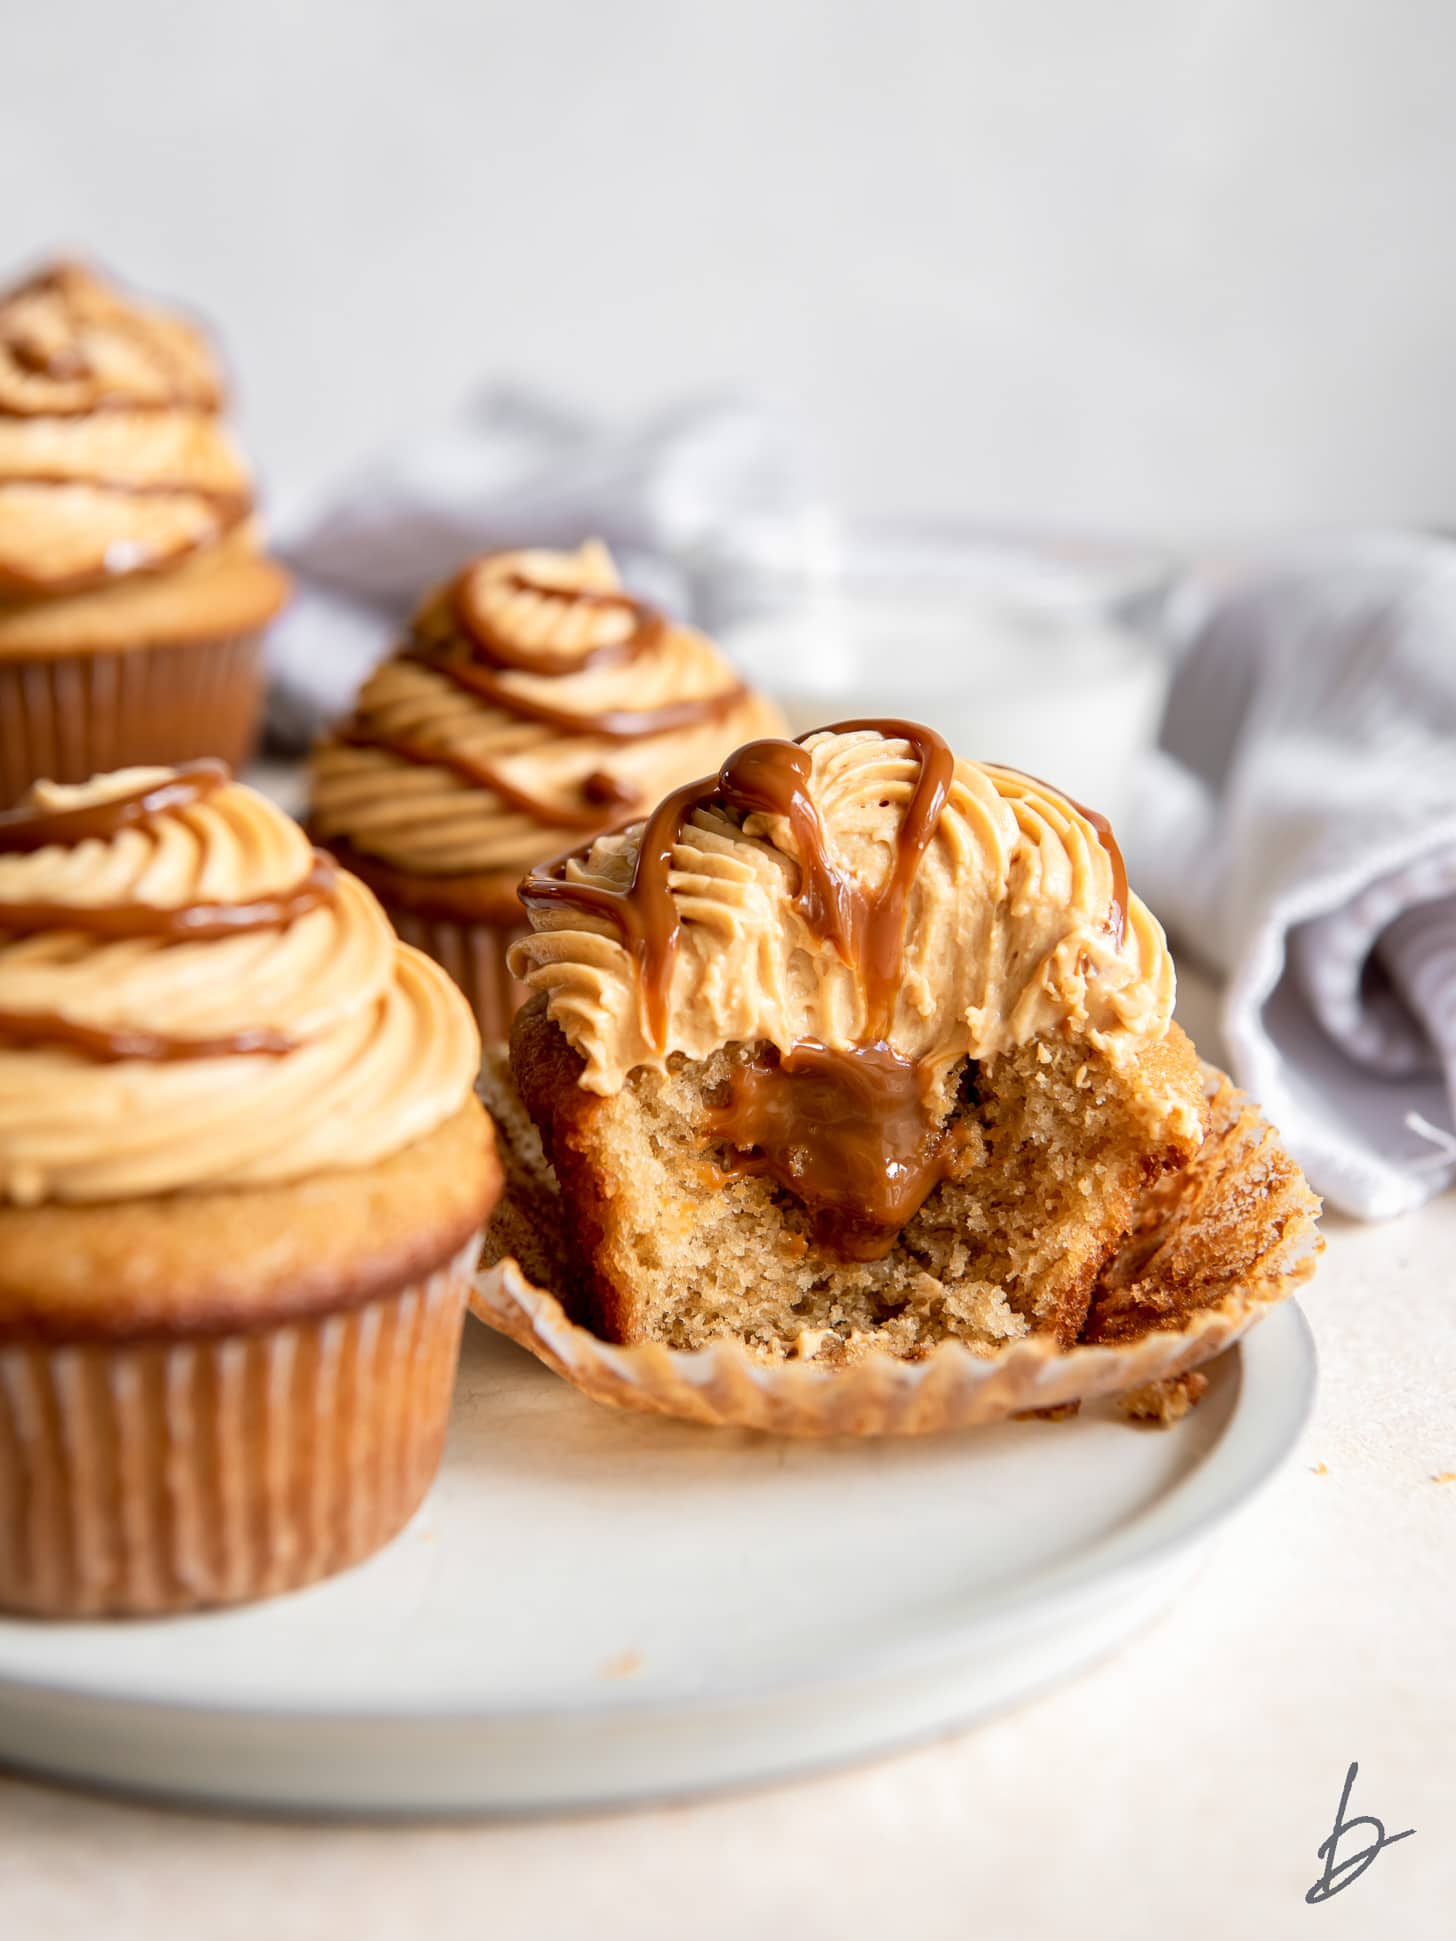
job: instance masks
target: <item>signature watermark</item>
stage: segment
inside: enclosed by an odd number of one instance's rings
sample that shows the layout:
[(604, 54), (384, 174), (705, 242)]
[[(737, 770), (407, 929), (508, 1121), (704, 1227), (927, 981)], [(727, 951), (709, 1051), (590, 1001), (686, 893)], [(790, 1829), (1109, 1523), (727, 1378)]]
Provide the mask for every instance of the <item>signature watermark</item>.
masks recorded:
[[(1322, 1875), (1307, 1891), (1305, 1899), (1308, 1904), (1319, 1904), (1347, 1888), (1365, 1872), (1384, 1848), (1410, 1837), (1415, 1832), (1413, 1828), (1387, 1835), (1383, 1821), (1373, 1816), (1363, 1814), (1346, 1820), (1350, 1796), (1358, 1770), (1358, 1762), (1351, 1762), (1347, 1772), (1333, 1830), (1316, 1851), (1325, 1868)], [(1369, 1829), (1372, 1836), (1365, 1845), (1341, 1858), (1337, 1858), (1340, 1843), (1359, 1829)]]

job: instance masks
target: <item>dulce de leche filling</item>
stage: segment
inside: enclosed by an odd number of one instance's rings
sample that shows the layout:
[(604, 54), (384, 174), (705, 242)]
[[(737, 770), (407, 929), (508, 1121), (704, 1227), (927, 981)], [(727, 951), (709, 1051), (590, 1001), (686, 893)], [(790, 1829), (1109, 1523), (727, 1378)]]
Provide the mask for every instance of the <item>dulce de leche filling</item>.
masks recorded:
[(619, 823), (752, 733), (778, 725), (777, 712), (744, 688), (704, 636), (677, 624), (621, 587), (606, 549), (594, 541), (571, 553), (524, 551), (478, 558), (424, 604), (407, 643), (366, 682), (353, 716), (315, 753), (310, 821), (322, 841), (421, 877), (519, 872), (561, 843), (564, 833), (585, 834)]
[(1163, 933), (1127, 887), (1121, 856), (1107, 823), (1034, 778), (957, 759), (935, 731), (904, 721), (851, 721), (792, 742), (762, 740), (739, 749), (715, 776), (672, 792), (642, 826), (530, 873), (521, 888), (534, 933), (512, 950), (513, 970), (548, 996), (549, 1012), (584, 1059), (583, 1086), (608, 1095), (639, 1067), (662, 1068), (676, 1052), (701, 1060), (727, 1044), (759, 1048), (732, 1076), (712, 1115), (711, 1133), (733, 1150), (729, 1171), (767, 1173), (812, 1211), (825, 1242), (856, 1259), (880, 1257), (940, 1180), (956, 1176), (965, 1156), (947, 1124), (946, 1080), (962, 1060), (980, 1061), (1051, 1030), (1076, 1033), (1114, 1057), (1128, 1056), (1167, 1029), (1174, 988)]
[(478, 1040), (465, 1003), (434, 965), (398, 943), (368, 889), (312, 850), (298, 826), (214, 761), (173, 769), (133, 770), (73, 788), (38, 783), (21, 806), (0, 816), (0, 1201), (101, 1200), (205, 1187), (272, 1184), (384, 1157), (434, 1129), (465, 1101), (478, 1063)]

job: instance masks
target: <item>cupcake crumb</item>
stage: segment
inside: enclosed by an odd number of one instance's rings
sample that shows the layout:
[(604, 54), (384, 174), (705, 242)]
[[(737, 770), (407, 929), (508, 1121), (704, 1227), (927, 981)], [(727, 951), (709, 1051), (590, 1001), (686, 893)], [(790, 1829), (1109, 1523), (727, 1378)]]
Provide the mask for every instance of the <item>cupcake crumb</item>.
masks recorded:
[(1446, 1470), (1432, 1474), (1432, 1481), (1438, 1484), (1447, 1484), (1456, 1482), (1456, 1470)]
[(1317, 1476), (1323, 1476), (1328, 1474), (1328, 1465), (1322, 1461), (1311, 1467), (1311, 1473)]
[(1013, 1419), (1020, 1421), (1042, 1420), (1052, 1422), (1075, 1418), (1078, 1414), (1081, 1406), (1080, 1401), (1074, 1400), (1063, 1404), (1015, 1412)]
[(1117, 1397), (1116, 1406), (1127, 1420), (1139, 1426), (1166, 1429), (1186, 1416), (1201, 1400), (1208, 1388), (1208, 1377), (1200, 1371), (1190, 1371), (1178, 1376), (1158, 1379)]
[(604, 1679), (622, 1679), (634, 1676), (642, 1669), (642, 1659), (640, 1653), (633, 1649), (627, 1649), (605, 1663), (598, 1674)]

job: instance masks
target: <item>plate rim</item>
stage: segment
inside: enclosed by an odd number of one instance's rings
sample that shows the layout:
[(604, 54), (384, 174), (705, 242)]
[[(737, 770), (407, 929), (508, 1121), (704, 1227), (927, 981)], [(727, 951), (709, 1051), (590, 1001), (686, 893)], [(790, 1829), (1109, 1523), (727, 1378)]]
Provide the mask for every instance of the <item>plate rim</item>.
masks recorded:
[[(1291, 1297), (1224, 1353), (1237, 1357), (1239, 1390), (1223, 1432), (1199, 1462), (1130, 1522), (1062, 1563), (1050, 1563), (1016, 1580), (1010, 1592), (984, 1608), (959, 1611), (919, 1634), (890, 1633), (864, 1644), (829, 1668), (797, 1665), (703, 1687), (640, 1691), (628, 1679), (552, 1702), (484, 1703), (465, 1692), (448, 1697), (407, 1697), (385, 1703), (365, 1698), (319, 1702), (265, 1693), (244, 1700), (221, 1692), (204, 1700), (151, 1689), (116, 1690), (83, 1678), (31, 1677), (7, 1668), (0, 1629), (0, 1705), (8, 1695), (63, 1705), (104, 1705), (143, 1714), (213, 1718), (265, 1727), (305, 1724), (356, 1725), (509, 1726), (614, 1720), (640, 1722), (824, 1691), (952, 1665), (978, 1643), (993, 1642), (1030, 1620), (1054, 1624), (1084, 1597), (1130, 1589), (1134, 1580), (1171, 1564), (1178, 1554), (1205, 1541), (1280, 1472), (1308, 1424), (1318, 1384), (1314, 1335), (1298, 1303)], [(1185, 1499), (1191, 1494), (1211, 1497), (1188, 1516)], [(0, 1624), (49, 1623), (0, 1613)], [(1145, 1531), (1147, 1522), (1166, 1523), (1172, 1514), (1173, 1528)]]

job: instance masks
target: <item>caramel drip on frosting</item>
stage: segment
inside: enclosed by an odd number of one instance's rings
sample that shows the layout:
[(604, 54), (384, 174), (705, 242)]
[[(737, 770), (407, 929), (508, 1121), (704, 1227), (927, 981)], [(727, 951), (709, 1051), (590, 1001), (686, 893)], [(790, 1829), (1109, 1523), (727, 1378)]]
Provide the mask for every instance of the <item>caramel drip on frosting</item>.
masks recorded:
[[(1092, 826), (1109, 858), (1113, 875), (1113, 890), (1108, 916), (1108, 930), (1119, 948), (1125, 937), (1129, 911), (1129, 883), (1124, 856), (1107, 817), (1068, 795), (1064, 800)], [(1022, 776), (1043, 790), (1051, 790), (1054, 786), (1024, 770), (1009, 770), (1005, 772)]]
[[(296, 886), (279, 894), (234, 902), (200, 901), (168, 906), (133, 901), (108, 904), (0, 900), (0, 939), (51, 932), (79, 933), (107, 940), (213, 941), (286, 926), (334, 899), (339, 872), (331, 859), (316, 850), (311, 868)], [(154, 818), (185, 809), (231, 783), (230, 770), (218, 760), (197, 760), (161, 780), (111, 798), (70, 809), (46, 810), (30, 806), (0, 814), (0, 853), (34, 853), (49, 847), (73, 847), (88, 841), (104, 841)], [(261, 1029), (214, 1037), (188, 1038), (129, 1027), (114, 1030), (83, 1024), (52, 1012), (0, 1013), (0, 1042), (23, 1045), (59, 1045), (107, 1063), (135, 1058), (156, 1062), (262, 1053), (282, 1055), (295, 1047), (287, 1035)]]
[(531, 815), (548, 826), (599, 833), (611, 808), (631, 809), (640, 799), (630, 787), (597, 770), (583, 780), (581, 807), (550, 802), (514, 784), (495, 764), (398, 733), (385, 736), (372, 733), (366, 720), (357, 720), (333, 731), (335, 740), (342, 745), (362, 748), (381, 747), (406, 762), (428, 768), (444, 768), (475, 785), (490, 789), (511, 807)]
[(80, 932), (109, 939), (155, 938), (176, 941), (214, 941), (255, 931), (282, 928), (332, 900), (337, 885), (337, 870), (331, 859), (316, 850), (313, 866), (295, 887), (276, 896), (235, 903), (201, 902), (171, 906), (134, 903), (107, 905), (0, 902), (0, 934), (21, 935), (47, 931)]
[(626, 613), (634, 622), (631, 632), (621, 640), (605, 642), (581, 651), (524, 648), (499, 627), (480, 603), (475, 569), (470, 565), (458, 576), (450, 600), (456, 620), (485, 661), (498, 668), (549, 676), (572, 674), (588, 668), (621, 665), (634, 659), (659, 641), (667, 625), (662, 614), (645, 602), (619, 589), (563, 588), (516, 570), (503, 575), (499, 583), (513, 591), (533, 593), (544, 598), (568, 600), (574, 607)]
[(364, 683), (351, 721), (314, 751), (309, 819), (324, 846), (341, 844), (409, 876), (493, 878), (502, 888), (570, 839), (555, 832), (601, 833), (719, 761), (733, 746), (781, 727), (777, 710), (743, 685), (706, 636), (621, 588), (610, 553), (594, 539), (571, 551), (530, 548), (481, 555), (425, 597), (406, 638)]
[(427, 1135), (469, 1098), (481, 1050), (469, 1009), (438, 965), (399, 942), (368, 887), (312, 850), (302, 829), (265, 798), (229, 780), (221, 764), (200, 763), (183, 772), (149, 767), (78, 784), (35, 783), (24, 807), (5, 818), (0, 843), (0, 1203), (103, 1203), (162, 1194), (269, 1186), (370, 1165)]
[[(220, 407), (222, 386), (210, 354), (198, 331), (181, 318), (127, 301), (84, 265), (58, 261), (0, 294), (0, 416), (79, 417), (110, 410), (153, 411)], [(48, 387), (35, 397), (13, 396), (3, 378), (7, 363), (19, 375), (62, 390), (60, 396)], [(127, 355), (118, 363), (117, 349)]]
[(213, 514), (221, 534), (231, 530), (252, 512), (255, 502), (252, 490), (209, 485), (204, 482), (170, 478), (140, 480), (97, 474), (78, 475), (59, 470), (43, 471), (5, 472), (2, 483), (7, 490), (16, 487), (64, 488), (76, 486), (119, 497), (171, 499), (190, 498), (203, 501)]
[[(449, 642), (443, 649), (416, 644), (406, 648), (400, 657), (424, 665), (499, 710), (571, 735), (592, 735), (615, 741), (633, 741), (663, 735), (719, 719), (736, 710), (748, 697), (748, 688), (736, 679), (711, 695), (669, 703), (650, 709), (613, 709), (596, 712), (573, 711), (516, 691), (478, 663), (468, 647)], [(376, 745), (393, 747), (392, 741), (382, 741)]]
[(0, 294), (0, 587), (9, 598), (40, 599), (109, 586), (134, 574), (159, 571), (217, 547), (248, 520), (254, 505), (251, 481), (221, 417), (222, 388), (212, 351), (198, 328), (183, 318), (124, 295), (81, 265), (62, 264)]
[(920, 760), (920, 777), (898, 832), (894, 862), (884, 882), (873, 892), (829, 859), (819, 815), (807, 789), (812, 763), (801, 742), (766, 739), (750, 743), (730, 756), (716, 776), (690, 783), (668, 795), (649, 817), (639, 845), (630, 883), (621, 889), (572, 881), (563, 874), (570, 855), (529, 874), (520, 888), (523, 902), (567, 903), (613, 922), (638, 959), (647, 1036), (660, 1049), (665, 1041), (669, 992), (680, 924), (670, 887), (671, 856), (691, 815), (716, 803), (741, 814), (757, 812), (787, 815), (796, 838), (803, 878), (797, 902), (808, 924), (858, 972), (865, 994), (871, 1039), (878, 1041), (888, 1029), (901, 969), (907, 896), (947, 799), (956, 764), (950, 747), (936, 731), (901, 720), (842, 722), (828, 733), (867, 731), (909, 742)]
[(147, 783), (135, 790), (69, 809), (50, 810), (28, 805), (0, 813), (0, 853), (32, 852), (52, 846), (73, 846), (89, 840), (107, 841), (128, 827), (139, 825), (158, 815), (186, 808), (231, 783), (231, 774), (225, 762), (208, 758), (183, 764), (159, 781)]
[(184, 1038), (136, 1028), (108, 1029), (87, 1025), (54, 1013), (17, 1013), (0, 1011), (0, 1044), (20, 1048), (68, 1048), (100, 1064), (135, 1060), (155, 1063), (249, 1055), (284, 1056), (298, 1048), (295, 1040), (282, 1033), (262, 1028), (213, 1038)]

